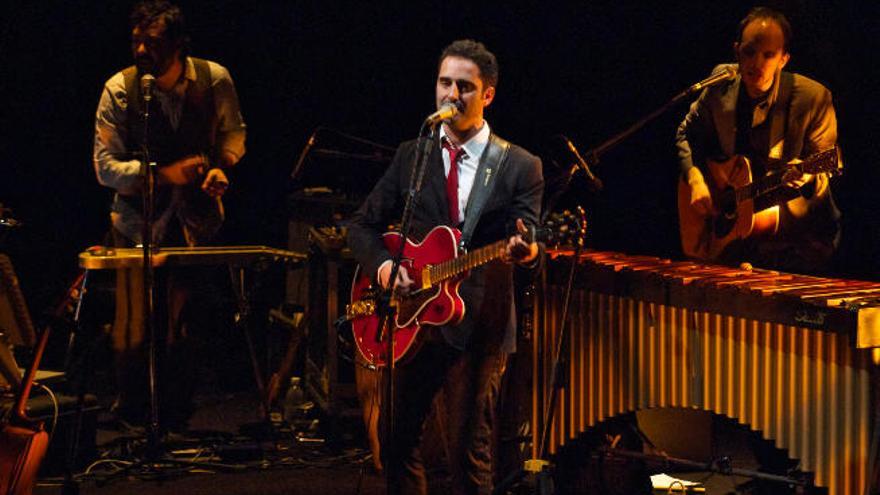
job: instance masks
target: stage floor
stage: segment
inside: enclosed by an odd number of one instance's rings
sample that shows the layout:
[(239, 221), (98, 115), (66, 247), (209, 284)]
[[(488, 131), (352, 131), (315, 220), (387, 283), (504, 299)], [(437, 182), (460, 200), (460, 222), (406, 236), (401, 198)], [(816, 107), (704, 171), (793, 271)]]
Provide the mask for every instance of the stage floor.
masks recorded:
[[(384, 479), (374, 471), (371, 459), (359, 432), (346, 433), (345, 438), (331, 446), (320, 431), (309, 431), (304, 421), (298, 432), (283, 426), (273, 430), (261, 428), (262, 434), (255, 434), (258, 417), (255, 399), (251, 393), (198, 396), (196, 413), (192, 416), (188, 433), (172, 436), (167, 444), (175, 459), (223, 463), (235, 467), (231, 470), (204, 468), (181, 468), (161, 469), (153, 473), (135, 470), (125, 474), (113, 476), (113, 472), (124, 467), (132, 458), (129, 452), (143, 449), (143, 430), (122, 428), (107, 412), (100, 413), (97, 438), (99, 462), (93, 465), (89, 475), (81, 474), (88, 466), (81, 468), (78, 476), (80, 493), (90, 495), (136, 494), (141, 495), (180, 494), (192, 495), (211, 494), (289, 494), (293, 493), (329, 495), (342, 494), (361, 494), (368, 495), (385, 493)], [(42, 477), (34, 491), (35, 495), (62, 494), (61, 477)], [(101, 477), (109, 474), (111, 478), (105, 481)], [(110, 462), (118, 458), (120, 463)]]

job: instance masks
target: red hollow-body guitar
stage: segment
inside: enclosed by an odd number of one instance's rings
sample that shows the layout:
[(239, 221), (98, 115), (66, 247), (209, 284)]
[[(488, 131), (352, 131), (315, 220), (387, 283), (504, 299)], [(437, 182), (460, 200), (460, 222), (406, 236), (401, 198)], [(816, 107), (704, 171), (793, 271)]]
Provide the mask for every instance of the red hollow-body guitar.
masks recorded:
[[(501, 258), (505, 252), (507, 239), (464, 253), (459, 250), (460, 232), (454, 228), (439, 226), (431, 230), (420, 243), (408, 240), (403, 247), (402, 265), (415, 282), (409, 294), (396, 296), (392, 302), (396, 310), (393, 318), (394, 358), (395, 363), (405, 356), (411, 355), (418, 342), (417, 336), (421, 325), (456, 325), (464, 318), (466, 307), (458, 291), (469, 270)], [(381, 290), (372, 284), (372, 274), (363, 274), (358, 266), (351, 289), (351, 302), (346, 309), (346, 318), (351, 321), (355, 344), (363, 358), (374, 367), (387, 365), (387, 342), (376, 311), (376, 298)], [(568, 212), (552, 216), (545, 226), (524, 236), (526, 241), (559, 242), (563, 239), (585, 233), (585, 223), (580, 217)], [(400, 249), (402, 238), (399, 233), (390, 232), (383, 235), (383, 241), (389, 252), (395, 253)]]

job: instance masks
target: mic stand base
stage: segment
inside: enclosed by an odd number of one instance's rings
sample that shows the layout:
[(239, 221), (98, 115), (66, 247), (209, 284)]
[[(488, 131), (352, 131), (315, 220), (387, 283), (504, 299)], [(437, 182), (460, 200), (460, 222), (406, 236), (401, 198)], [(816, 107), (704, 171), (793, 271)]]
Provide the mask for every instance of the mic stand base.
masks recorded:
[(510, 474), (495, 486), (493, 490), (493, 494), (499, 495), (508, 493), (510, 489), (526, 480), (527, 485), (533, 487), (532, 493), (539, 495), (551, 495), (555, 492), (552, 478), (551, 465), (549, 461), (531, 458), (525, 461), (522, 468), (517, 470)]

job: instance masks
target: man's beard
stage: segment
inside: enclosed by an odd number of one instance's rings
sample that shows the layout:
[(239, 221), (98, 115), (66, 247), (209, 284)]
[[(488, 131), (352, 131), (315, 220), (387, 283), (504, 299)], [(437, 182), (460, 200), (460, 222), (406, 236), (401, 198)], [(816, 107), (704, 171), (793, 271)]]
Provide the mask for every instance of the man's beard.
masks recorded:
[(162, 76), (168, 69), (172, 65), (169, 63), (164, 63), (161, 61), (155, 61), (152, 57), (144, 56), (145, 57), (140, 57), (135, 60), (135, 64), (141, 74), (150, 74), (156, 77)]

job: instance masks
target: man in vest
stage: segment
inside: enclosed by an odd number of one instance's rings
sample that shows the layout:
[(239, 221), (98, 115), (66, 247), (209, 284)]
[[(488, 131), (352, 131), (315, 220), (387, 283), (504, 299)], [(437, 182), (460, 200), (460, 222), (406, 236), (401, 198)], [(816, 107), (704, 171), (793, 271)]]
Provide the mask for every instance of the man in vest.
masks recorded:
[[(120, 247), (130, 247), (142, 244), (143, 217), (142, 212), (145, 90), (145, 74), (153, 77), (146, 141), (149, 159), (157, 165), (153, 213), (152, 241), (157, 246), (194, 246), (210, 242), (221, 226), (224, 214), (221, 199), (229, 184), (225, 170), (235, 165), (245, 153), (245, 129), (234, 85), (228, 71), (217, 63), (188, 56), (188, 43), (181, 9), (165, 1), (147, 0), (135, 6), (131, 14), (133, 66), (116, 73), (105, 84), (97, 109), (94, 145), (94, 165), (99, 183), (115, 190), (111, 214), (113, 243)], [(134, 420), (145, 420), (143, 398), (127, 401), (127, 395), (142, 395), (143, 355), (142, 279), (141, 270), (119, 270), (117, 281), (117, 303), (113, 339), (120, 382), (121, 416)], [(190, 290), (184, 276), (170, 273), (167, 282), (169, 296), (167, 300), (168, 328), (160, 324), (156, 334), (172, 348), (185, 333), (179, 317)], [(191, 383), (191, 377), (178, 377), (173, 381)], [(188, 413), (182, 412), (174, 421), (180, 422)], [(157, 305), (166, 304), (160, 297)]]

